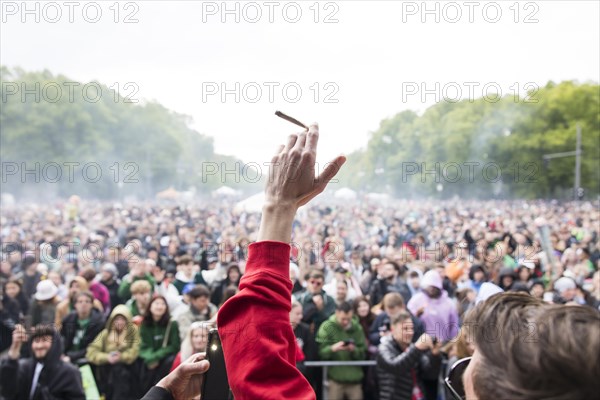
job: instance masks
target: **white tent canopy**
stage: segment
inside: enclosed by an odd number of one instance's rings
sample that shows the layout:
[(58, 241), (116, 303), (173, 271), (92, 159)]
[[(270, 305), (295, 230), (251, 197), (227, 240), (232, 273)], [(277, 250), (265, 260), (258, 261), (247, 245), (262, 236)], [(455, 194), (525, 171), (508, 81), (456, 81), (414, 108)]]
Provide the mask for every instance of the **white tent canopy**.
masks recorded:
[(369, 193), (365, 196), (370, 200), (377, 201), (382, 201), (380, 202), (387, 201), (391, 198), (390, 197), (388, 194), (384, 193)]
[(334, 196), (335, 198), (348, 200), (352, 200), (357, 198), (357, 194), (354, 190), (347, 188), (342, 188), (335, 191)]
[(234, 208), (234, 212), (262, 212), (262, 207), (264, 203), (264, 192), (260, 192), (241, 201), (236, 204)]
[(228, 186), (221, 186), (221, 187), (213, 191), (213, 195), (222, 196), (234, 196), (239, 194), (239, 191), (236, 190)]

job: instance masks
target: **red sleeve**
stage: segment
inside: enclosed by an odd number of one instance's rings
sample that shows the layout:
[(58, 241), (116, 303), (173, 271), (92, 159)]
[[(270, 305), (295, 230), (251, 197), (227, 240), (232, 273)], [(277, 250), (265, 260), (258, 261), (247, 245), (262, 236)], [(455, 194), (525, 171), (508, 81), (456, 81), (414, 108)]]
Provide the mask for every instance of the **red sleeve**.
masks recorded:
[(171, 367), (170, 372), (171, 372), (178, 367), (181, 363), (181, 352), (178, 352), (175, 358)]
[(240, 292), (228, 300), (218, 312), (217, 324), (223, 347), (229, 382), (236, 400), (253, 399), (316, 399), (315, 393), (309, 383), (295, 366), (296, 348), (296, 340), (289, 319), (292, 283), (289, 277), (289, 264), (290, 246), (286, 243), (270, 241), (251, 243), (245, 273), (240, 282)]

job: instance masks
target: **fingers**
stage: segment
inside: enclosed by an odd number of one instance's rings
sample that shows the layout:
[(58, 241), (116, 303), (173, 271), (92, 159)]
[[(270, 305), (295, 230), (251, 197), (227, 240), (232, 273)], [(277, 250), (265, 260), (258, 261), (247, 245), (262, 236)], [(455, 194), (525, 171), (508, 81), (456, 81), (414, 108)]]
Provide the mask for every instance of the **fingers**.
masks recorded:
[(204, 373), (209, 369), (210, 365), (210, 364), (207, 360), (204, 360), (188, 365), (187, 372), (190, 374), (197, 374)]
[(327, 184), (338, 172), (342, 166), (346, 161), (346, 157), (342, 155), (337, 157), (332, 161), (327, 164), (325, 168), (317, 178), (317, 185), (323, 190)]
[(307, 132), (305, 131), (298, 134), (298, 137), (294, 147), (294, 151), (295, 150), (300, 154), (302, 153), (305, 147), (306, 142), (307, 138)]
[(297, 134), (292, 134), (288, 137), (288, 141), (283, 151), (287, 153), (288, 152), (293, 148), (296, 143), (298, 136)]
[(204, 352), (199, 352), (201, 353), (196, 353), (191, 356), (186, 360), (185, 359), (185, 363), (190, 363), (190, 364), (198, 362), (205, 359), (206, 357), (206, 353)]
[(306, 149), (314, 154), (316, 154), (317, 147), (319, 136), (319, 128), (317, 123), (314, 123), (310, 125), (309, 130), (307, 134), (307, 137), (305, 147)]
[(180, 365), (182, 369), (184, 374), (188, 375), (192, 375), (199, 374), (206, 372), (210, 366), (210, 364), (205, 358), (205, 353), (197, 353), (188, 358), (185, 362)]
[(342, 165), (346, 162), (346, 157), (342, 155), (337, 157), (332, 161), (328, 163), (323, 171), (315, 180), (315, 185), (314, 190), (309, 193), (298, 202), (298, 207), (302, 206), (306, 204), (313, 198), (322, 192), (325, 188), (329, 182), (337, 173), (340, 169)]

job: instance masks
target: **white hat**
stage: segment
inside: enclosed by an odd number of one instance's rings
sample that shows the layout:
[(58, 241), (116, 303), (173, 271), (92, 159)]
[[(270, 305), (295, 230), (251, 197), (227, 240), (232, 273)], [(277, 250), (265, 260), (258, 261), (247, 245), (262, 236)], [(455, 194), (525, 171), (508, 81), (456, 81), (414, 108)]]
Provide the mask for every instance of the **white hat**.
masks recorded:
[(535, 264), (533, 262), (529, 261), (528, 261), (523, 260), (519, 262), (519, 266), (523, 266), (529, 269), (535, 269)]
[(560, 278), (554, 283), (554, 288), (558, 293), (562, 293), (567, 290), (574, 289), (576, 288), (576, 284), (574, 280), (569, 277), (564, 277), (564, 276)]
[(49, 300), (55, 297), (58, 293), (58, 289), (55, 284), (51, 281), (46, 279), (39, 282), (36, 288), (36, 292), (34, 296), (36, 300), (42, 301)]
[(490, 282), (484, 282), (481, 286), (475, 301), (477, 305), (478, 304), (483, 301), (487, 300), (490, 297), (498, 293), (500, 293), (504, 292), (504, 290), (498, 286)]
[(118, 276), (118, 271), (115, 265), (111, 263), (105, 263), (102, 267), (102, 271), (106, 271), (111, 273), (114, 277)]

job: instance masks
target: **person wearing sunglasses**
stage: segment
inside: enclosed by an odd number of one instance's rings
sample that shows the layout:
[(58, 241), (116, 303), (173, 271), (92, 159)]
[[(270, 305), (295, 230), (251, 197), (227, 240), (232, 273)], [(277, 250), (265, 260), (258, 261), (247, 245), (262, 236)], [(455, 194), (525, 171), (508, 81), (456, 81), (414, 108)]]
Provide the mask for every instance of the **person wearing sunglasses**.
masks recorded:
[(303, 311), (303, 316), (302, 321), (308, 324), (315, 335), (322, 323), (335, 313), (336, 305), (335, 300), (327, 294), (323, 287), (325, 280), (323, 273), (317, 269), (310, 272), (307, 282), (307, 289), (295, 295), (297, 300), (302, 305)]
[(421, 400), (426, 398), (424, 388), (423, 379), (433, 380), (439, 375), (441, 364), (440, 348), (442, 344), (425, 332), (412, 344), (414, 328), (410, 313), (402, 311), (391, 320), (391, 335), (382, 337), (378, 349), (376, 370), (379, 383), (379, 400)]
[(593, 399), (600, 393), (600, 313), (587, 307), (548, 304), (527, 294), (509, 292), (494, 295), (478, 305), (466, 315), (465, 321), (472, 333), (475, 349), (473, 356), (459, 360), (452, 366), (445, 382), (454, 399), (482, 400), (495, 399), (523, 400), (527, 399), (564, 400)]

